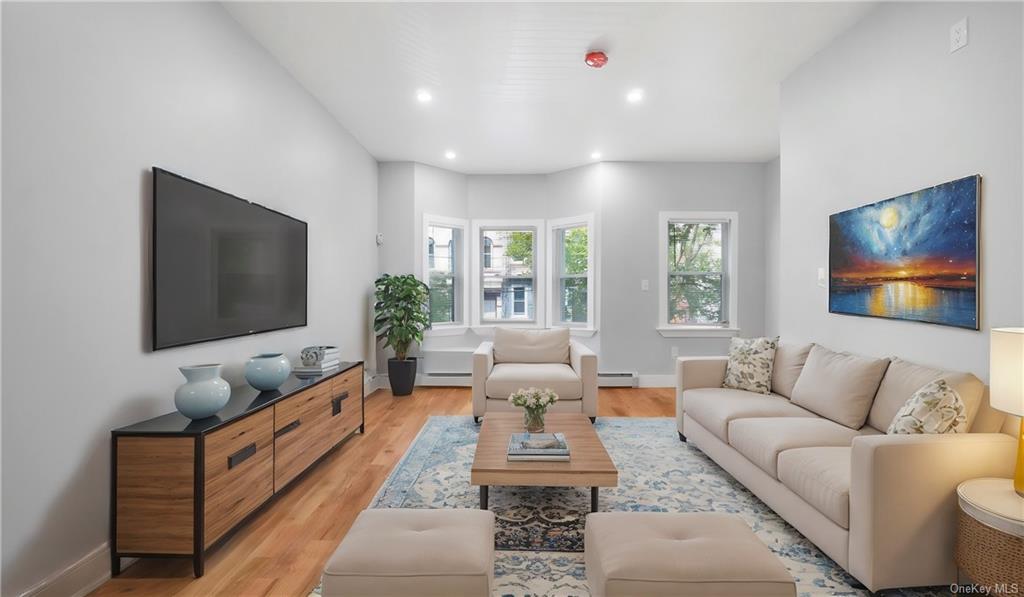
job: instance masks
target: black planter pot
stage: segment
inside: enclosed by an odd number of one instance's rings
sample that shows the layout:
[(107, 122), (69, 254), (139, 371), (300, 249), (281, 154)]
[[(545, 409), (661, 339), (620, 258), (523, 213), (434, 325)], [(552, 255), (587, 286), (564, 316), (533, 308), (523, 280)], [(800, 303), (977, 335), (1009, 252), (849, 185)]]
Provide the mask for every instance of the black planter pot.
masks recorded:
[(410, 357), (405, 360), (399, 360), (395, 358), (389, 358), (388, 363), (388, 370), (389, 382), (392, 390), (392, 394), (396, 396), (404, 396), (412, 393), (415, 382), (417, 367), (417, 359)]

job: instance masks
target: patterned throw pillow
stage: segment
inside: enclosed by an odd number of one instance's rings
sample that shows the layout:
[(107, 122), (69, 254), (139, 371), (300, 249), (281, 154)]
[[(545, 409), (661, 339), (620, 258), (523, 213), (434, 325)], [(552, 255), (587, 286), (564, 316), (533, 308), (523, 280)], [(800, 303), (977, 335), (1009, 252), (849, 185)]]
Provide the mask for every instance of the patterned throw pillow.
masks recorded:
[(887, 434), (929, 434), (966, 433), (966, 408), (959, 394), (942, 378), (929, 383), (917, 390), (898, 412), (887, 430)]
[(737, 389), (766, 394), (770, 393), (770, 386), (775, 353), (778, 343), (778, 337), (774, 338), (761, 337), (748, 339), (740, 338), (731, 338), (729, 357), (723, 387)]

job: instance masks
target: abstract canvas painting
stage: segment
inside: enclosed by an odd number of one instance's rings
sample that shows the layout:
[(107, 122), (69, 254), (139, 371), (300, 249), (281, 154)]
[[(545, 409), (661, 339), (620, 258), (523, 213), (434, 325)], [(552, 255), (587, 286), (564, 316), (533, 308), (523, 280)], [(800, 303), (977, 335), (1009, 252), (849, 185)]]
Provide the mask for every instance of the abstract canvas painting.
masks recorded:
[(830, 216), (829, 264), (830, 268), (829, 311), (835, 313), (916, 321), (979, 330), (978, 303), (978, 205), (981, 177), (975, 175), (839, 213)]

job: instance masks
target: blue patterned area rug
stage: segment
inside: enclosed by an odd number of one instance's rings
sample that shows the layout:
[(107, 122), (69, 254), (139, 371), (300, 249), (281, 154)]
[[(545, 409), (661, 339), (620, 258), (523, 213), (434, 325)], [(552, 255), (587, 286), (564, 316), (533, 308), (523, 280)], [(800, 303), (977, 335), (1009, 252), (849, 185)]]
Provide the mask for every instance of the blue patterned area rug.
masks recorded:
[[(730, 512), (741, 516), (786, 566), (798, 584), (799, 596), (867, 596), (868, 592), (854, 588), (856, 581), (700, 451), (678, 440), (674, 418), (598, 418), (595, 428), (619, 470), (619, 486), (601, 489), (599, 506), (601, 511)], [(495, 579), (495, 596), (587, 595), (582, 549), (585, 516), (589, 509), (589, 489), (492, 487), (488, 504), (497, 516)], [(370, 504), (374, 508), (479, 508), (479, 489), (468, 484), (478, 429), (470, 417), (431, 417)], [(884, 591), (886, 597), (929, 597), (951, 594), (946, 588), (930, 590)]]

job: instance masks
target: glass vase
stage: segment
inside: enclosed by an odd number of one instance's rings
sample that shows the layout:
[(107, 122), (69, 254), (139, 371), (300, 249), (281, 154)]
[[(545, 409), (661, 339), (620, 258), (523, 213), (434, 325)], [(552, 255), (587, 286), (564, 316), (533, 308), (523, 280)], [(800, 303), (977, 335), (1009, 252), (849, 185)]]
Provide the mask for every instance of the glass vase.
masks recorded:
[(527, 432), (532, 433), (540, 433), (544, 432), (544, 420), (545, 412), (542, 410), (536, 410), (526, 409), (524, 412), (524, 426)]

